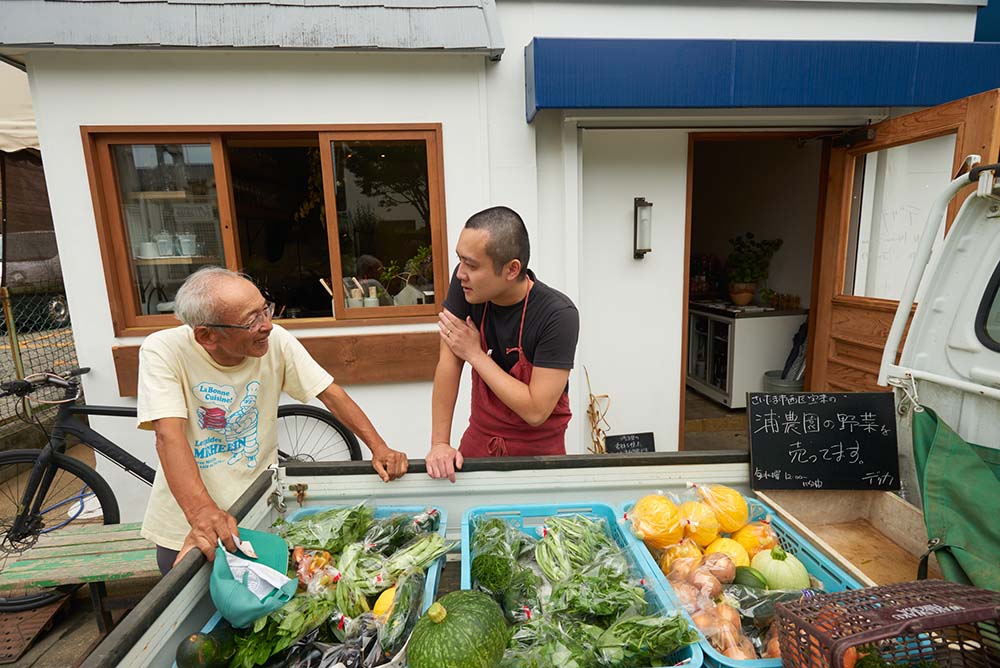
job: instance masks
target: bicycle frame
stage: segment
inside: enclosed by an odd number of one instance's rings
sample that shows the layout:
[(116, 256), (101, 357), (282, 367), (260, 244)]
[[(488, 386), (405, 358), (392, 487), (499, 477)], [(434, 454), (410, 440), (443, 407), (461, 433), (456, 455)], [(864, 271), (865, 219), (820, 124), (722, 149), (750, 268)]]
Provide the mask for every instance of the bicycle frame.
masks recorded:
[[(155, 470), (76, 418), (75, 415), (85, 415), (127, 417), (136, 417), (136, 409), (125, 407), (76, 405), (71, 399), (77, 395), (75, 385), (66, 389), (66, 402), (60, 405), (46, 445), (42, 449), (29, 477), (21, 499), (20, 508), (30, 508), (29, 513), (21, 512), (15, 517), (8, 534), (15, 538), (30, 534), (35, 528), (32, 524), (43, 512), (41, 505), (53, 481), (57, 469), (50, 464), (55, 453), (65, 454), (67, 434), (75, 436), (83, 443), (145, 483), (152, 485), (155, 474)], [(83, 509), (83, 494), (73, 497), (62, 503), (79, 500), (81, 513)]]

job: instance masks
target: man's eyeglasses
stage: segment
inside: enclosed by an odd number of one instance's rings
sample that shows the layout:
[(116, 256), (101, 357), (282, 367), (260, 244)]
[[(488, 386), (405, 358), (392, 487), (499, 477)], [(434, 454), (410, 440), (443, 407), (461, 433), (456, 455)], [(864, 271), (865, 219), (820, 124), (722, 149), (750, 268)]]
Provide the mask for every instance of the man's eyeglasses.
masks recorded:
[(249, 323), (242, 325), (207, 323), (203, 326), (209, 327), (229, 329), (236, 329), (248, 331), (256, 331), (262, 328), (265, 322), (272, 319), (275, 309), (275, 302), (267, 301), (262, 309), (256, 312)]

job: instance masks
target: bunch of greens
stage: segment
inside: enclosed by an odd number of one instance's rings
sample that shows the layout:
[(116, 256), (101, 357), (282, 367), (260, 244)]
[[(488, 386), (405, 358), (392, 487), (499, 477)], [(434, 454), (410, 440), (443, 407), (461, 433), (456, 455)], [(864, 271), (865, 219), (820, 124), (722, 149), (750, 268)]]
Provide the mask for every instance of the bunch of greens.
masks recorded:
[(629, 616), (619, 619), (599, 636), (597, 643), (601, 665), (625, 668), (646, 666), (686, 646), (698, 642), (698, 634), (681, 615), (676, 613), (670, 616)]
[(387, 518), (375, 520), (365, 535), (362, 540), (366, 550), (376, 552), (383, 555), (389, 555), (421, 534), (436, 532), (440, 524), (440, 514), (435, 508), (429, 508), (417, 515), (401, 514), (395, 514)]
[(568, 579), (594, 562), (598, 552), (609, 549), (618, 550), (608, 534), (604, 521), (600, 519), (591, 519), (581, 514), (549, 517), (543, 530), (543, 536), (538, 542), (535, 548), (535, 558), (546, 577), (553, 583)]
[(289, 522), (280, 521), (276, 523), (277, 531), (292, 547), (300, 546), (309, 549), (325, 550), (338, 555), (349, 544), (361, 540), (373, 523), (374, 511), (366, 502), (355, 506), (334, 508), (310, 515), (300, 520)]
[(476, 518), (473, 525), (471, 551), (473, 557), (470, 569), (472, 581), (483, 591), (494, 596), (499, 600), (505, 593), (519, 567), (517, 561), (524, 547), (530, 540), (526, 535), (500, 518)]
[(541, 608), (540, 595), (539, 591), (543, 583), (540, 577), (527, 567), (518, 565), (502, 597), (501, 606), (508, 621), (513, 624), (529, 620), (536, 616)]
[(555, 666), (562, 668), (599, 668), (598, 658), (593, 649), (601, 634), (601, 629), (583, 623), (569, 622), (556, 622), (548, 617), (534, 619), (518, 626), (512, 636), (509, 649), (505, 654), (500, 664), (500, 668), (549, 668)]
[(588, 574), (578, 573), (554, 585), (547, 611), (550, 613), (584, 620), (604, 628), (622, 616), (631, 613), (641, 613), (646, 611), (645, 591), (641, 585), (623, 575), (609, 577), (600, 569)]
[(295, 596), (283, 607), (256, 621), (252, 627), (239, 633), (235, 638), (236, 652), (230, 664), (230, 668), (249, 668), (265, 664), (269, 658), (292, 646), (299, 639), (322, 624), (335, 609), (336, 605), (332, 597)]

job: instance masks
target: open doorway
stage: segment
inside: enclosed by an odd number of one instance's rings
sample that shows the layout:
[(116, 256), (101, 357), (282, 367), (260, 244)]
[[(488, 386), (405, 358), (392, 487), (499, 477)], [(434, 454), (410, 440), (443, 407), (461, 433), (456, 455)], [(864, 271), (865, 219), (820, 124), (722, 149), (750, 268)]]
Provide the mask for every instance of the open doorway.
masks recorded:
[(689, 149), (688, 299), (685, 310), (683, 420), (682, 448), (686, 450), (746, 449), (746, 392), (767, 390), (802, 391), (805, 378), (807, 320), (814, 287), (814, 258), (826, 175), (824, 141), (817, 135), (760, 133), (718, 134), (691, 135)]

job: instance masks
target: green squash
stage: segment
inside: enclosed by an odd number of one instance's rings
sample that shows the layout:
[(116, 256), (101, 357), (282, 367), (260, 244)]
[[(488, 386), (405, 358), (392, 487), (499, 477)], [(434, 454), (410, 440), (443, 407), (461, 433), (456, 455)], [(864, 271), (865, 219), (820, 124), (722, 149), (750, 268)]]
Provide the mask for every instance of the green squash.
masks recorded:
[(444, 596), (430, 607), (426, 614), (417, 621), (407, 647), (407, 663), (410, 668), (495, 668), (502, 657), (509, 641), (509, 631), (501, 607), (489, 596), (479, 591), (455, 591)]

